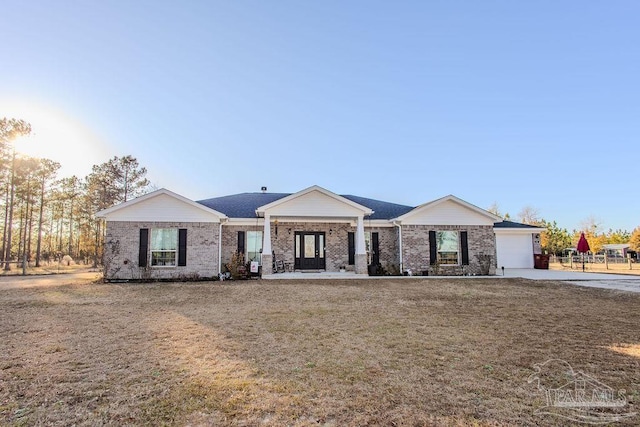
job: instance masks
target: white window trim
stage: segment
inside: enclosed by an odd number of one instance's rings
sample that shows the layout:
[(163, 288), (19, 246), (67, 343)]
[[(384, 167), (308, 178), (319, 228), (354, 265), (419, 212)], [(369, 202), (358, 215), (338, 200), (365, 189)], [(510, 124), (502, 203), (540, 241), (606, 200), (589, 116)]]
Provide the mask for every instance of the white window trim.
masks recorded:
[[(151, 268), (158, 269), (175, 268), (178, 264), (178, 246), (179, 232), (177, 228), (169, 227), (159, 227), (157, 228), (152, 228), (150, 231), (149, 258), (149, 264)], [(157, 230), (175, 230), (176, 237), (175, 240), (175, 245), (176, 249), (172, 250), (153, 250), (153, 233)], [(153, 265), (154, 261), (153, 254), (155, 252), (167, 253), (174, 252), (174, 263), (170, 265)]]
[[(445, 268), (450, 267), (461, 266), (461, 258), (460, 235), (460, 230), (436, 230), (436, 258), (440, 266)], [(451, 232), (456, 233), (456, 263), (442, 263), (440, 255), (439, 241), (438, 237), (438, 233), (442, 233), (445, 232)]]
[[(257, 254), (256, 261), (261, 264), (261, 258), (262, 250), (264, 245), (263, 238), (264, 238), (262, 230), (247, 230), (245, 233), (245, 250), (244, 257), (247, 262), (254, 262), (249, 259), (249, 252), (255, 252), (250, 249), (257, 249), (256, 254)], [(250, 248), (249, 239), (249, 233), (254, 233), (259, 234), (260, 238), (256, 241), (260, 242), (260, 248)]]

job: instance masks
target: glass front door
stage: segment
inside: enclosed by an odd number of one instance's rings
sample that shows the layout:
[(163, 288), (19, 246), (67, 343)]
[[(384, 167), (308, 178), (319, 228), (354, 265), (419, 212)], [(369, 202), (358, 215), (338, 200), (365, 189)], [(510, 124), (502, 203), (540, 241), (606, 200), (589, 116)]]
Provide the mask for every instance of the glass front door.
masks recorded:
[(325, 269), (326, 265), (325, 260), (325, 233), (321, 232), (295, 232), (295, 268), (303, 270), (316, 270)]

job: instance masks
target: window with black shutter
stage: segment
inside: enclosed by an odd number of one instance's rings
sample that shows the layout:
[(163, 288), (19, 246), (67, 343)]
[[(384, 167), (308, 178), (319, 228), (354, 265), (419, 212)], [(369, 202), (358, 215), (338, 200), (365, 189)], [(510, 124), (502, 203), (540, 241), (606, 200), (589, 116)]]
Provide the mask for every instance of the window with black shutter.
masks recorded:
[(139, 254), (138, 267), (146, 267), (148, 258), (148, 248), (149, 240), (148, 236), (149, 230), (145, 228), (140, 229), (139, 236), (140, 236), (139, 243)]
[(240, 254), (244, 255), (245, 251), (245, 231), (238, 231), (237, 248), (237, 253)]
[(187, 229), (179, 229), (178, 238), (178, 266), (187, 266)]
[(379, 233), (377, 232), (372, 232), (371, 235), (371, 263), (372, 265), (376, 265), (380, 264), (379, 243)]
[(429, 237), (430, 259), (430, 265), (435, 265), (437, 262), (437, 249), (436, 232), (434, 231), (429, 231)]
[(354, 265), (355, 263), (355, 233), (353, 232), (349, 232), (348, 235), (348, 264), (350, 265)]
[(468, 241), (468, 238), (467, 231), (461, 231), (460, 234), (460, 240), (462, 256), (462, 265), (469, 265)]

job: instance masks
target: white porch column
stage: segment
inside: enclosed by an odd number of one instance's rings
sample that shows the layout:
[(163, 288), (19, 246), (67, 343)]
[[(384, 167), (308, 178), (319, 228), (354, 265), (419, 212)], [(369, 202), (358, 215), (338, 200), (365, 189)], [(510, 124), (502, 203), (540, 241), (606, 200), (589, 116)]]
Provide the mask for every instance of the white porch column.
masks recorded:
[(363, 216), (358, 216), (357, 220), (357, 224), (355, 240), (356, 240), (355, 257), (355, 270), (357, 274), (367, 274), (367, 260), (365, 240), (364, 225), (364, 220)]
[(263, 242), (263, 246), (261, 259), (262, 267), (262, 275), (269, 275), (273, 273), (272, 266), (273, 261), (272, 252), (271, 242), (270, 221), (270, 216), (265, 214), (264, 221)]

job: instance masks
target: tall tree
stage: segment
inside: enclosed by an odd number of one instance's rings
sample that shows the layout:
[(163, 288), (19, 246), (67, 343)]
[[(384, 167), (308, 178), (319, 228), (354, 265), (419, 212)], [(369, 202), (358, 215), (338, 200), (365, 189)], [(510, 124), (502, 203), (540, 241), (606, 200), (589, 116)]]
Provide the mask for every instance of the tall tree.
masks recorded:
[(51, 160), (43, 159), (37, 172), (37, 177), (39, 181), (40, 188), (39, 207), (38, 232), (36, 254), (36, 267), (40, 267), (41, 262), (44, 216), (44, 210), (47, 199), (46, 195), (47, 187), (55, 177), (59, 168), (61, 167), (60, 163)]
[(69, 216), (68, 221), (69, 226), (68, 249), (67, 253), (73, 257), (75, 253), (73, 249), (74, 219), (74, 215), (77, 209), (76, 202), (81, 193), (81, 187), (80, 180), (75, 175), (71, 177), (62, 179), (61, 184), (61, 189), (63, 198), (67, 203), (67, 211)]
[(93, 262), (96, 267), (101, 256), (101, 250), (104, 239), (105, 228), (102, 220), (94, 217), (95, 213), (118, 203), (123, 202), (139, 196), (147, 192), (150, 185), (145, 176), (147, 172), (146, 168), (140, 166), (138, 162), (134, 157), (129, 155), (122, 157), (115, 157), (104, 163), (93, 166), (91, 174), (85, 178), (84, 187), (83, 205), (86, 229), (91, 230), (93, 248), (87, 252), (93, 254)]
[(31, 125), (23, 120), (19, 119), (9, 119), (5, 118), (0, 118), (0, 151), (3, 155), (0, 162), (0, 169), (4, 170), (11, 168), (11, 159), (14, 152), (14, 144), (17, 139), (31, 134)]
[(15, 189), (16, 196), (15, 201), (16, 207), (20, 207), (21, 212), (18, 245), (18, 261), (23, 259), (30, 260), (30, 235), (33, 207), (35, 200), (37, 191), (36, 180), (36, 172), (39, 166), (40, 159), (29, 157), (18, 157), (15, 169), (16, 170)]
[(502, 212), (501, 214), (500, 209), (498, 204), (495, 200), (487, 210), (489, 212), (497, 216), (503, 217)]
[(520, 221), (525, 224), (536, 225), (540, 224), (540, 215), (538, 210), (532, 206), (528, 205), (523, 207), (521, 211), (519, 212), (518, 217)]
[(84, 216), (88, 219), (87, 223), (92, 235), (93, 247), (92, 255), (93, 261), (93, 266), (97, 267), (100, 259), (102, 243), (104, 239), (104, 233), (103, 220), (95, 217), (95, 213), (114, 204), (117, 196), (110, 191), (111, 188), (108, 177), (99, 166), (94, 166), (91, 174), (85, 178), (83, 201)]
[(108, 161), (106, 167), (110, 176), (111, 182), (114, 188), (117, 192), (117, 202), (125, 202), (131, 199), (146, 193), (149, 182), (145, 177), (147, 172), (146, 168), (140, 166), (137, 160), (130, 155), (120, 157), (115, 157)]
[(620, 229), (613, 230), (609, 229), (606, 235), (606, 239), (608, 244), (625, 244), (629, 242), (631, 235), (628, 231)]
[(558, 255), (562, 255), (564, 249), (572, 247), (572, 238), (569, 232), (565, 229), (561, 228), (557, 225), (556, 221), (548, 222), (543, 219), (540, 222), (540, 226), (546, 228), (541, 234), (541, 244), (542, 248), (546, 253)]
[[(0, 121), (0, 149), (3, 155), (0, 164), (2, 175), (7, 175), (7, 170), (10, 170), (9, 177), (6, 181), (8, 198), (7, 211), (5, 218), (5, 229), (3, 233), (3, 256), (5, 263), (4, 270), (10, 270), (10, 263), (12, 256), (12, 236), (14, 207), (15, 187), (15, 161), (16, 157), (15, 142), (17, 138), (30, 135), (31, 131), (31, 125), (23, 120), (2, 118)], [(10, 164), (7, 160), (6, 152), (11, 151)]]

